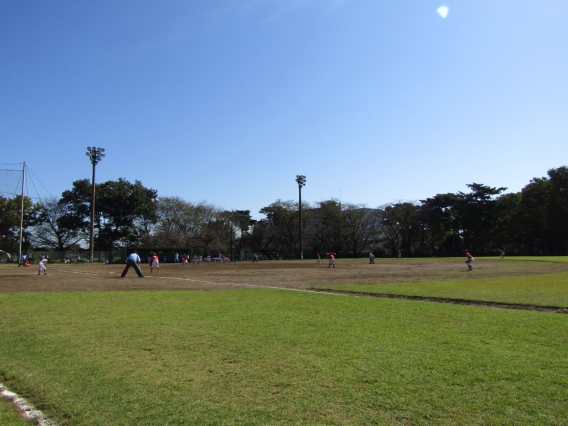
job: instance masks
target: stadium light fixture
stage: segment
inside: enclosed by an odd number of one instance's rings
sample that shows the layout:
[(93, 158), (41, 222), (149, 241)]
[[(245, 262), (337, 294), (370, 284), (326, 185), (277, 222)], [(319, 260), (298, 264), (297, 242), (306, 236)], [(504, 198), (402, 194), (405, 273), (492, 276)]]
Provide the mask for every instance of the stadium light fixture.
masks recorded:
[(305, 186), (306, 182), (306, 176), (302, 175), (297, 175), (296, 177), (296, 181), (298, 185), (299, 189), (299, 235), (300, 255), (300, 259), (303, 260), (302, 236), (302, 210), (301, 191), (303, 186)]
[(95, 170), (96, 166), (102, 159), (105, 155), (105, 149), (98, 147), (87, 147), (86, 155), (89, 156), (91, 162), (93, 167), (92, 170), (92, 192), (91, 215), (90, 238), (90, 254), (89, 261), (91, 264), (94, 260), (94, 232), (95, 210)]

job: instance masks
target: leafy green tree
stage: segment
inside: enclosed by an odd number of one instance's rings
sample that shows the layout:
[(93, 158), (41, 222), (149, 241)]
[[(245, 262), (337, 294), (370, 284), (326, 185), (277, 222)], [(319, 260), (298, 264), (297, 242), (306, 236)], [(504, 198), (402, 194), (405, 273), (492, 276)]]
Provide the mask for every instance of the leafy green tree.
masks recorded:
[[(111, 250), (116, 247), (139, 244), (143, 237), (148, 224), (156, 221), (157, 191), (144, 187), (140, 181), (130, 182), (120, 177), (118, 181), (108, 181), (97, 185), (96, 192), (96, 230), (95, 247), (100, 250)], [(61, 202), (68, 213), (62, 221), (68, 226), (72, 227), (84, 235), (88, 235), (90, 224), (90, 215), (92, 191), (92, 186), (88, 179), (73, 182), (73, 188), (62, 193)]]
[[(19, 251), (20, 225), (20, 217), (22, 201), (21, 195), (13, 198), (6, 198), (0, 195), (0, 248), (5, 251), (15, 253)], [(29, 197), (24, 196), (23, 201), (23, 223), (22, 244), (23, 248), (27, 250), (31, 246), (29, 227), (34, 223), (35, 217), (38, 208)]]
[[(299, 216), (298, 203), (290, 200), (286, 201), (278, 200), (274, 203), (261, 209), (260, 212), (266, 216), (268, 223), (268, 227), (264, 229), (264, 238), (266, 238), (274, 245), (277, 250), (284, 252), (287, 257), (294, 257), (299, 247)], [(311, 214), (307, 205), (303, 205), (302, 231), (305, 233), (307, 225), (311, 220)]]
[(387, 241), (387, 246), (392, 256), (396, 255), (397, 250), (402, 249), (409, 255), (413, 254), (413, 249), (418, 246), (418, 238), (420, 234), (420, 215), (419, 217), (420, 208), (417, 204), (410, 202), (400, 202), (382, 207), (379, 222), (382, 228)]
[(548, 223), (550, 228), (551, 242), (568, 242), (568, 167), (565, 166), (548, 170), (549, 181), (550, 185), (548, 193)]
[(526, 233), (525, 229), (522, 225), (521, 206), (521, 193), (510, 193), (502, 195), (496, 199), (496, 215), (493, 222), (494, 232), (494, 240), (496, 244), (496, 248), (505, 248), (509, 245), (526, 240)]
[(315, 203), (310, 227), (308, 229), (309, 238), (311, 238), (311, 244), (315, 252), (330, 252), (338, 253), (343, 251), (344, 247), (346, 222), (341, 203), (336, 198)]
[(498, 212), (495, 197), (507, 189), (503, 187), (497, 188), (490, 187), (482, 184), (473, 183), (466, 186), (472, 191), (469, 193), (458, 192), (458, 196), (457, 211), (459, 212), (461, 236), (463, 237), (465, 245), (471, 249), (477, 250), (482, 249), (487, 246), (495, 245), (493, 231)]
[(521, 190), (520, 212), (521, 220), (526, 231), (525, 242), (545, 243), (550, 242), (568, 242), (568, 223), (566, 219), (568, 211), (568, 167), (563, 166), (558, 168), (547, 170), (548, 177), (534, 178)]
[(100, 231), (99, 240), (100, 248), (104, 250), (110, 250), (117, 247), (139, 244), (144, 234), (144, 229), (141, 224), (149, 221), (153, 222), (157, 220), (156, 209), (157, 191), (144, 187), (141, 182), (137, 180), (131, 183), (120, 177), (118, 181), (108, 181), (101, 184), (96, 204), (100, 217)]
[(251, 235), (251, 227), (258, 222), (252, 219), (250, 210), (234, 210), (231, 215), (231, 219), (235, 226), (239, 232), (238, 236), (236, 240), (237, 246), (237, 253), (241, 253), (244, 245), (245, 246), (250, 243)]
[(454, 254), (461, 251), (462, 242), (459, 233), (460, 228), (458, 207), (459, 203), (459, 198), (456, 194), (450, 193), (438, 194), (433, 197), (421, 201), (420, 215), (423, 226), (423, 240), (425, 245), (428, 246), (431, 253), (441, 255)]
[(260, 220), (252, 225), (249, 238), (249, 243), (252, 250), (256, 252), (260, 252), (268, 258), (272, 258), (272, 253), (278, 249), (278, 246), (276, 241), (277, 235), (271, 227), (269, 220), (265, 219), (266, 220)]
[(230, 212), (222, 210), (211, 205), (210, 207), (206, 212), (199, 238), (203, 252), (207, 254), (227, 253), (229, 247), (232, 229), (231, 228), (231, 223)]

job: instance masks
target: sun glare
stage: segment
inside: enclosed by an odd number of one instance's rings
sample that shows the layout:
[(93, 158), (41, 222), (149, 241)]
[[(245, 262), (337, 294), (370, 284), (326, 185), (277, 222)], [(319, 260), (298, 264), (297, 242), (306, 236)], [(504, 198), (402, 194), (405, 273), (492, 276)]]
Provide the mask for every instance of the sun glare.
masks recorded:
[(437, 13), (443, 18), (446, 18), (448, 14), (449, 8), (446, 6), (442, 6), (437, 9)]

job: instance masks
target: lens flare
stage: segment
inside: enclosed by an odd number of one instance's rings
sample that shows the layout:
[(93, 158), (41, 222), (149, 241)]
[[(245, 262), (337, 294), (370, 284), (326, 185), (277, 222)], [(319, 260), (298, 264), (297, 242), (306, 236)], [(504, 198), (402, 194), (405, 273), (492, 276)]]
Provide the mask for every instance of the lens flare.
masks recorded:
[(442, 6), (437, 9), (437, 12), (442, 18), (446, 18), (448, 14), (449, 10), (450, 9), (446, 6)]

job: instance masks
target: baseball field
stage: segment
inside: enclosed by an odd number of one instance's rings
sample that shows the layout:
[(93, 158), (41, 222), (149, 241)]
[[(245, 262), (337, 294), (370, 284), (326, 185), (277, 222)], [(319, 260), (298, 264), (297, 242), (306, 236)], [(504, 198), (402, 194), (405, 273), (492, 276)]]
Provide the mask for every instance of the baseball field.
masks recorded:
[[(125, 265), (75, 264), (47, 264), (48, 275), (37, 276), (37, 267), (24, 268), (0, 263), (0, 384), (23, 397), (57, 425), (496, 425), (564, 425), (568, 416), (568, 257), (528, 258), (505, 258), (477, 258), (470, 272), (462, 259), (378, 259), (371, 265), (368, 259), (338, 259), (331, 269), (325, 260), (237, 262), (194, 265), (162, 264), (160, 273), (142, 264), (143, 278), (138, 278), (132, 268), (124, 279), (119, 277)], [(0, 424), (27, 424), (6, 398), (0, 398)]]

